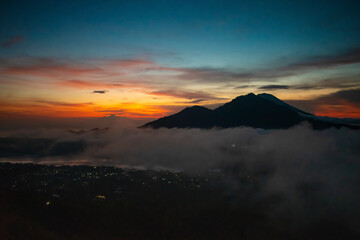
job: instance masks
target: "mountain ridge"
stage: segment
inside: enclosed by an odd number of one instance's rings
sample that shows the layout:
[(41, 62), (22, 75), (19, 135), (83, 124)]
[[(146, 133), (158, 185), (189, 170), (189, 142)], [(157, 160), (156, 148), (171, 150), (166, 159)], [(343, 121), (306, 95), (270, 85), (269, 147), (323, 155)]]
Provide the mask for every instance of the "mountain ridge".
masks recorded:
[(214, 128), (230, 128), (243, 126), (248, 127), (267, 129), (286, 129), (306, 121), (310, 123), (314, 129), (324, 129), (332, 127), (340, 128), (345, 127), (356, 129), (360, 127), (333, 122), (324, 121), (314, 115), (301, 110), (284, 102), (270, 94), (264, 93), (256, 95), (253, 92), (248, 94), (239, 96), (213, 110), (207, 108), (202, 106), (196, 106), (188, 107), (177, 113), (147, 123), (139, 128), (142, 128), (203, 128), (207, 129)]

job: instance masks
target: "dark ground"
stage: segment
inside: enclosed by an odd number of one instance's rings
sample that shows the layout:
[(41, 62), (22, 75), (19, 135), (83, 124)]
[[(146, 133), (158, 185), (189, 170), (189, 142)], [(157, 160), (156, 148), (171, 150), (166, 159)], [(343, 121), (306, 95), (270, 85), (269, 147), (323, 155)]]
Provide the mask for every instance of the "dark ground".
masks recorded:
[[(260, 190), (261, 183), (267, 178), (267, 172), (261, 172), (252, 175), (236, 170), (217, 172), (210, 172), (202, 175), (166, 172), (126, 170), (112, 167), (66, 166), (59, 167), (28, 164), (16, 164), (0, 163), (0, 239), (303, 239), (360, 239), (360, 231), (350, 228), (342, 219), (345, 215), (338, 215), (329, 214), (328, 207), (319, 195), (314, 186), (300, 186), (299, 191), (306, 195), (314, 209), (307, 209), (303, 217), (298, 217), (296, 209), (283, 203), (288, 201), (280, 195), (272, 194), (264, 196)], [(287, 205), (280, 212), (274, 210)]]

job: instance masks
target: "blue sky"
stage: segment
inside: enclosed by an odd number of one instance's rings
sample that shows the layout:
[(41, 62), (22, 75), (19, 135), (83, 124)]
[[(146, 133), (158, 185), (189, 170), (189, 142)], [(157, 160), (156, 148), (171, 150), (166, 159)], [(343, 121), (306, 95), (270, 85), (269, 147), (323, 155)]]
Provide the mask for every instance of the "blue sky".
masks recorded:
[(183, 60), (176, 63), (188, 66), (230, 66), (247, 68), (267, 64), (285, 57), (294, 58), (312, 54), (316, 55), (329, 53), (356, 46), (360, 41), (360, 4), (355, 1), (194, 1), (56, 1), (12, 1), (2, 8), (0, 17), (2, 24), (0, 36), (3, 41), (14, 36), (24, 36), (24, 41), (15, 49), (1, 49), (1, 56), (23, 55), (79, 58), (101, 58), (105, 57), (114, 58), (153, 54), (159, 61), (166, 62), (175, 55)]

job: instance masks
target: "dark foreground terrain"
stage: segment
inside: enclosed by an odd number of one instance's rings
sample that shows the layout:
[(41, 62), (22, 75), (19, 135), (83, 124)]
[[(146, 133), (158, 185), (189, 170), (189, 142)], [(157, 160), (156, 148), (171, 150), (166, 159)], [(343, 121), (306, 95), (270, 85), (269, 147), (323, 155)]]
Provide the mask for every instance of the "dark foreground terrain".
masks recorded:
[(71, 166), (47, 166), (41, 165), (0, 163), (0, 239), (359, 239), (360, 231), (356, 229), (357, 223), (352, 220), (353, 225), (349, 225), (348, 215), (352, 219), (354, 212), (333, 211), (339, 206), (330, 204), (324, 197), (316, 184), (299, 186), (294, 192), (300, 195), (304, 202), (300, 204), (287, 203), (289, 199), (280, 194), (264, 194), (259, 188), (268, 176), (268, 172), (260, 172), (250, 175), (235, 169), (209, 172), (200, 175), (196, 174), (189, 175), (165, 171), (142, 171), (128, 170), (111, 167)]

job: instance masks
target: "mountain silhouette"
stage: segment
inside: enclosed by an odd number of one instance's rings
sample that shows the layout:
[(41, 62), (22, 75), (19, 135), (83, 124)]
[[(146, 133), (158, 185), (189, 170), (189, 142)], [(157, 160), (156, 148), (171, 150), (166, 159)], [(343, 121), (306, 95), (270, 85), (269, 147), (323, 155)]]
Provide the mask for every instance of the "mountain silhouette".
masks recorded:
[(276, 97), (270, 94), (264, 93), (256, 95), (258, 96), (271, 101), (280, 105), (285, 106), (293, 110), (298, 113), (302, 114), (303, 115), (310, 116), (314, 116), (314, 115), (303, 111), (292, 106), (282, 101)]
[(186, 108), (176, 114), (161, 118), (151, 122), (147, 123), (139, 128), (207, 128), (229, 128), (242, 126), (267, 129), (285, 129), (299, 124), (304, 121), (308, 121), (315, 129), (324, 129), (332, 127), (348, 127), (358, 129), (358, 127), (334, 122), (324, 121), (311, 114), (296, 108), (284, 102), (272, 95), (264, 93), (256, 95), (250, 92), (250, 94), (239, 96), (227, 103), (213, 110), (200, 106), (195, 106)]

